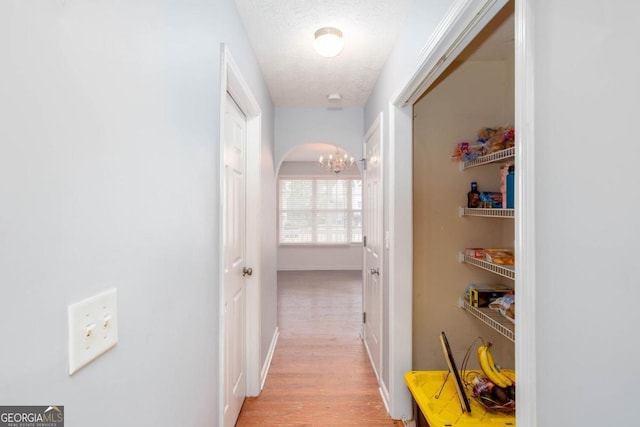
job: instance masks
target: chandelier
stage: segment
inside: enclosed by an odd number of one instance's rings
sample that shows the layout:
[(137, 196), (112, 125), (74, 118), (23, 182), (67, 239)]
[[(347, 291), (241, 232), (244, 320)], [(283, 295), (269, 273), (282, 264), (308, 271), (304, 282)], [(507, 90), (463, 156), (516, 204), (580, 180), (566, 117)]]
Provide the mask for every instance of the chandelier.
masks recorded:
[(350, 156), (345, 152), (341, 155), (339, 148), (336, 146), (335, 154), (329, 154), (328, 158), (324, 158), (323, 154), (319, 158), (319, 163), (322, 168), (330, 171), (336, 174), (338, 174), (344, 170), (353, 168), (356, 164), (354, 157)]

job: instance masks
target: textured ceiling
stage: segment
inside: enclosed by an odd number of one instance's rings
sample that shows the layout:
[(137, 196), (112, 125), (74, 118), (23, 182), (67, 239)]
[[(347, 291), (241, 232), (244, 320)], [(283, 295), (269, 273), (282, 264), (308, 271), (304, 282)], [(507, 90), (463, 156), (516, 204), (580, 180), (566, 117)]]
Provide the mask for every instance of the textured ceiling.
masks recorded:
[[(394, 44), (406, 17), (411, 0), (236, 0), (236, 4), (261, 68), (274, 104), (280, 107), (323, 107), (334, 108), (363, 107)], [(314, 34), (317, 29), (332, 25), (342, 30), (345, 46), (341, 54), (333, 58), (320, 57), (313, 49)], [(340, 93), (343, 99), (338, 102), (326, 100), (329, 93)]]
[[(336, 108), (363, 107), (394, 44), (405, 20), (411, 0), (235, 0), (275, 106), (301, 108)], [(471, 60), (482, 61), (511, 59), (514, 53), (513, 2), (510, 2), (486, 27), (455, 61)], [(344, 51), (335, 58), (323, 58), (313, 50), (314, 32), (324, 26), (335, 26), (343, 32), (345, 43)], [(286, 161), (317, 161), (320, 154), (326, 155), (332, 152), (334, 145), (316, 143), (297, 146), (286, 155)], [(343, 96), (340, 102), (327, 101), (327, 94), (338, 92)]]

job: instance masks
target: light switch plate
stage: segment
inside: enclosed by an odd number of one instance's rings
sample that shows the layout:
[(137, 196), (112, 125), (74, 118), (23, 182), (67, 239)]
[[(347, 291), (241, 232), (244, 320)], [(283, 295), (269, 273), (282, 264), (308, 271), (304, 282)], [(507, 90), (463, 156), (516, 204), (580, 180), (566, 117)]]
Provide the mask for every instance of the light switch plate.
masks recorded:
[(69, 375), (71, 375), (116, 345), (118, 339), (117, 290), (113, 288), (97, 295), (68, 306), (69, 359)]

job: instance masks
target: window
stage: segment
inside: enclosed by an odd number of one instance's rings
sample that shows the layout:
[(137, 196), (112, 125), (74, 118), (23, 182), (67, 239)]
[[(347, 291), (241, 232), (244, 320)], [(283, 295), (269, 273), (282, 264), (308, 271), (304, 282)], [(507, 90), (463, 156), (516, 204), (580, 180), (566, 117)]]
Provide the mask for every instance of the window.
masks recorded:
[(358, 179), (279, 179), (279, 243), (284, 244), (343, 244), (360, 243), (362, 239), (362, 181)]

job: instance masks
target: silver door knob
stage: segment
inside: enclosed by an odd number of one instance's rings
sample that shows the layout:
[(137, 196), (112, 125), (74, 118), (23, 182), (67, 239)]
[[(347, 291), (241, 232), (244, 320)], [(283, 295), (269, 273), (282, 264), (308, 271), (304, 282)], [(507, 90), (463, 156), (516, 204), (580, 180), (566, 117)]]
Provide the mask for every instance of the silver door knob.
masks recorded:
[(370, 269), (369, 273), (372, 275), (378, 275), (379, 277), (379, 269), (375, 268), (371, 268), (373, 269)]
[(246, 276), (252, 276), (253, 270), (252, 272), (252, 268), (243, 267), (242, 273), (243, 277)]

